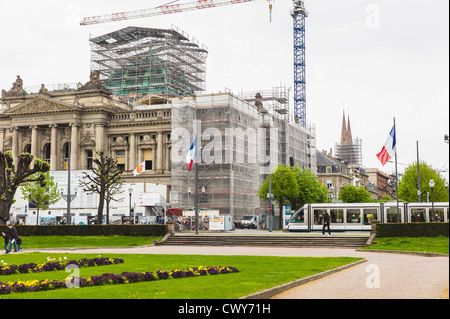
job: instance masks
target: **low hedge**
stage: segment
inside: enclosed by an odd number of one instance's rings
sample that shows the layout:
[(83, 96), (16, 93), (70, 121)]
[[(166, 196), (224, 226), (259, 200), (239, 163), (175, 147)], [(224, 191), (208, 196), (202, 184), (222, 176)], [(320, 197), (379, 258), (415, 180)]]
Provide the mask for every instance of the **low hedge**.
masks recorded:
[[(17, 229), (19, 236), (60, 236), (64, 235), (77, 236), (111, 236), (115, 235), (124, 236), (164, 236), (167, 232), (167, 225), (62, 225), (54, 226), (18, 225), (14, 227)], [(1, 232), (5, 232), (8, 228), (5, 226), (0, 226)]]
[(384, 223), (382, 224), (380, 223), (376, 225), (376, 237), (435, 237), (442, 236), (449, 237), (449, 222), (445, 223)]

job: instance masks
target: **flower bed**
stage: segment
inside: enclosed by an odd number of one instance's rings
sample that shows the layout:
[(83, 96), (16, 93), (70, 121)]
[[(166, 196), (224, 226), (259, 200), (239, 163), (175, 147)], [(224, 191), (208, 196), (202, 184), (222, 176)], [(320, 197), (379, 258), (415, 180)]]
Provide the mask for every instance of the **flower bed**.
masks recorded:
[(124, 259), (112, 258), (107, 258), (101, 257), (90, 259), (84, 258), (77, 261), (75, 260), (69, 260), (65, 257), (63, 258), (59, 258), (59, 260), (47, 258), (48, 263), (41, 264), (31, 263), (19, 265), (13, 265), (7, 266), (6, 264), (0, 265), (0, 275), (7, 275), (21, 273), (26, 273), (48, 271), (64, 270), (68, 265), (75, 265), (79, 267), (88, 267), (108, 265), (124, 263)]
[[(118, 275), (106, 273), (99, 276), (92, 276), (88, 278), (77, 278), (69, 277), (68, 280), (71, 284), (78, 282), (80, 287), (88, 287), (105, 285), (110, 284), (126, 284), (130, 283), (151, 281), (202, 276), (224, 274), (240, 272), (239, 270), (233, 267), (205, 267), (201, 266), (187, 269), (188, 270), (177, 270), (167, 271), (163, 270), (157, 271), (155, 276), (152, 272), (137, 273), (135, 272), (124, 272)], [(7, 294), (23, 292), (27, 292), (51, 290), (67, 288), (66, 281), (50, 281), (47, 279), (40, 281), (36, 280), (23, 282), (21, 281), (4, 283), (0, 282), (0, 294)]]

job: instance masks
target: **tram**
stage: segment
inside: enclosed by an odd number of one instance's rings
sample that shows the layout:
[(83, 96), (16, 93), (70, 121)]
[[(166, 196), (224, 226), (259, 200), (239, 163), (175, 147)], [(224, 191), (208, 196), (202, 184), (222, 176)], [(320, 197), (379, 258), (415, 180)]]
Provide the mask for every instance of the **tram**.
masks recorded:
[(323, 216), (326, 210), (330, 217), (330, 229), (333, 231), (370, 231), (371, 227), (370, 220), (377, 220), (383, 223), (435, 222), (448, 222), (449, 214), (449, 202), (423, 203), (407, 203), (399, 202), (397, 208), (397, 202), (387, 202), (385, 203), (359, 203), (307, 204), (293, 214), (288, 223), (286, 229), (291, 232), (300, 231), (308, 232), (322, 230), (323, 224)]

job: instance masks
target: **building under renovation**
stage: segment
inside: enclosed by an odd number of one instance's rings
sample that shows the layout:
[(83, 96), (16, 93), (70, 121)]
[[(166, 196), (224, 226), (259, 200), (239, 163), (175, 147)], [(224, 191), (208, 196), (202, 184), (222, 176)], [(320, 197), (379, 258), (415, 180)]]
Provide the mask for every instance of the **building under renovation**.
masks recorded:
[(123, 97), (129, 100), (135, 100), (151, 94), (153, 98), (164, 97), (191, 97), (205, 90), (206, 59), (208, 54), (206, 46), (199, 44), (195, 38), (190, 39), (188, 34), (173, 25), (171, 29), (160, 29), (137, 27), (128, 27), (106, 34), (90, 38), (91, 52), (91, 71), (100, 71), (100, 78), (105, 87), (112, 91), (114, 95)]
[(195, 136), (198, 137), (199, 145), (197, 161), (198, 171), (199, 209), (219, 211), (221, 215), (231, 215), (236, 219), (246, 215), (267, 214), (268, 201), (259, 199), (256, 194), (268, 173), (279, 165), (296, 165), (316, 171), (315, 156), (315, 132), (313, 127), (304, 128), (290, 115), (288, 90), (283, 87), (267, 91), (241, 93), (238, 97), (229, 92), (182, 99), (172, 101), (172, 150), (171, 165), (172, 171), (171, 204), (186, 210), (194, 209), (195, 185), (195, 175), (193, 171), (188, 172), (188, 165), (184, 156)]

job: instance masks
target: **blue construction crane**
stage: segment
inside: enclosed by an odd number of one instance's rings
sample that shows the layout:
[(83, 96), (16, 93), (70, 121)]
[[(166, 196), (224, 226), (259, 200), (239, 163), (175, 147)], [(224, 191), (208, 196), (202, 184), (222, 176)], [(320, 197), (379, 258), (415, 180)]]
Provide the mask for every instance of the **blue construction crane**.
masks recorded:
[(294, 9), (292, 10), (291, 14), (293, 18), (294, 40), (294, 113), (295, 119), (301, 126), (306, 127), (306, 56), (305, 43), (306, 38), (305, 21), (308, 14), (305, 8), (303, 0), (293, 0)]

